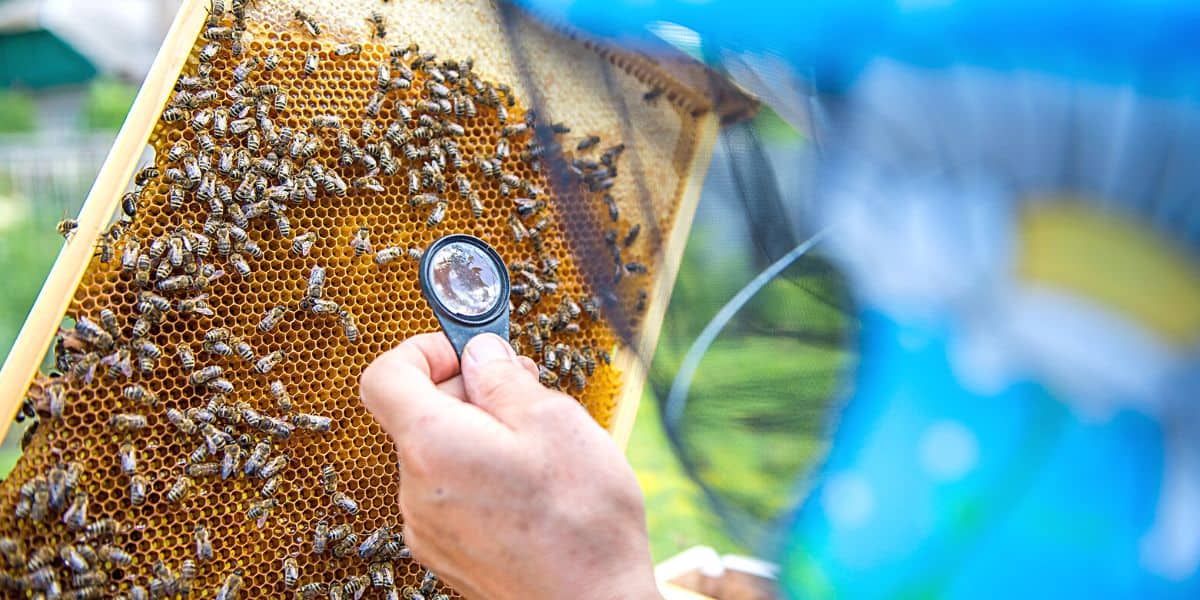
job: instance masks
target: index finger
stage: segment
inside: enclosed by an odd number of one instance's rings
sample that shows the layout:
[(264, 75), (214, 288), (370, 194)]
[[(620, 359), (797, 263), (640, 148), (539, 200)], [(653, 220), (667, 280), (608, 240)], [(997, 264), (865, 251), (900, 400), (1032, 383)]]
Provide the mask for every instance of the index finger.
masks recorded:
[(436, 385), (459, 374), (459, 364), (455, 351), (443, 332), (417, 335), (378, 357), (364, 371), (360, 380), (360, 395), (364, 404), (388, 434), (395, 436), (403, 436), (419, 417), (461, 401), (440, 391)]

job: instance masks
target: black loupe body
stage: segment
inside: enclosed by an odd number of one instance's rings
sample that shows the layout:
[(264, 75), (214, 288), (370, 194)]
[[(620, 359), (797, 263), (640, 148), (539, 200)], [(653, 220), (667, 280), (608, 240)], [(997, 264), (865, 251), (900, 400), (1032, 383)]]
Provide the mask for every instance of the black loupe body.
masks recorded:
[(483, 240), (467, 234), (451, 234), (434, 241), (425, 251), (420, 262), (419, 277), (422, 292), (460, 359), (466, 343), (476, 335), (488, 331), (509, 340), (509, 302), (510, 284), (507, 267), (497, 252)]

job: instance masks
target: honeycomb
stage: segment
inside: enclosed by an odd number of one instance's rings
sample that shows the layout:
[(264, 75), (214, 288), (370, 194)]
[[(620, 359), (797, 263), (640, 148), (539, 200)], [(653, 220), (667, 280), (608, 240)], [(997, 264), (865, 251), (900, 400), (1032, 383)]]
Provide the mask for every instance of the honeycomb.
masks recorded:
[[(611, 249), (623, 278), (617, 298), (638, 314), (675, 205), (667, 201), (647, 212), (631, 209), (627, 168), (647, 174), (638, 184), (676, 189), (686, 172), (626, 164), (625, 142), (651, 148), (638, 156), (678, 157), (693, 142), (676, 130), (669, 148), (651, 126), (638, 131), (597, 125), (601, 101), (534, 73), (545, 93), (574, 99), (556, 139), (579, 179), (570, 190), (549, 181), (533, 131), (522, 82), (489, 78), (513, 72), (490, 55), (433, 54), (444, 41), (414, 45), (400, 30), (425, 26), (412, 5), (359, 2), (357, 12), (265, 1), (253, 5), (215, 2), (148, 142), (154, 159), (140, 166), (124, 199), (125, 214), (102, 234), (67, 309), (53, 355), (57, 370), (32, 380), (23, 414), (36, 420), (23, 456), (0, 490), (0, 589), (13, 597), (77, 597), (215, 595), (229, 597), (359, 597), (352, 588), (365, 580), (368, 597), (441, 598), (455, 595), (407, 555), (396, 497), (400, 477), (392, 445), (358, 400), (358, 376), (374, 357), (414, 334), (439, 329), (419, 290), (414, 257), (436, 239), (450, 233), (470, 233), (493, 245), (513, 271), (513, 346), (542, 365), (542, 380), (576, 397), (600, 424), (609, 426), (623, 379), (608, 358), (618, 339), (600, 312), (575, 248), (580, 240)], [(658, 111), (681, 123), (690, 110), (665, 104), (635, 110)], [(545, 33), (527, 32), (526, 52), (548, 52)], [(343, 534), (319, 554), (313, 546), (327, 528)], [(198, 550), (196, 537), (201, 528), (212, 542), (211, 559)], [(435, 4), (434, 11), (481, 10), (480, 6)], [(590, 51), (574, 49), (567, 64)]]

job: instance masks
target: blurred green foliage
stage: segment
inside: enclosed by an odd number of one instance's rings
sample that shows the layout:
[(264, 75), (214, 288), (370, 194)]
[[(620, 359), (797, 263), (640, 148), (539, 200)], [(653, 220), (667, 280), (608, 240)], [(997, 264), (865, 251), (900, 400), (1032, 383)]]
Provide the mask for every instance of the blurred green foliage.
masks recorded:
[(137, 92), (137, 88), (130, 84), (107, 78), (94, 79), (88, 89), (83, 111), (83, 123), (86, 128), (92, 130), (106, 130), (115, 131), (120, 129)]
[[(768, 518), (798, 501), (797, 484), (821, 459), (826, 448), (831, 408), (844, 390), (842, 373), (852, 367), (854, 356), (845, 343), (855, 334), (854, 323), (847, 313), (846, 290), (836, 271), (819, 256), (804, 257), (754, 296), (724, 329), (702, 359), (676, 431), (696, 474), (708, 487), (757, 518)], [(721, 552), (754, 552), (729, 536), (698, 485), (689, 478), (663, 431), (657, 399), (647, 392), (627, 451), (646, 495), (653, 556), (659, 561), (696, 544), (709, 545)], [(658, 393), (665, 395), (693, 341), (718, 310), (762, 269), (736, 240), (722, 238), (699, 224), (690, 237), (651, 369)]]
[(6, 278), (5, 291), (0, 297), (0, 363), (6, 358), (19, 331), (63, 243), (63, 239), (55, 233), (55, 220), (53, 216), (33, 216), (38, 213), (17, 214), (15, 220), (0, 230), (0, 273), (4, 273)]
[(0, 94), (0, 133), (28, 133), (33, 131), (35, 127), (35, 119), (36, 107), (31, 95), (19, 89), (1, 89)]

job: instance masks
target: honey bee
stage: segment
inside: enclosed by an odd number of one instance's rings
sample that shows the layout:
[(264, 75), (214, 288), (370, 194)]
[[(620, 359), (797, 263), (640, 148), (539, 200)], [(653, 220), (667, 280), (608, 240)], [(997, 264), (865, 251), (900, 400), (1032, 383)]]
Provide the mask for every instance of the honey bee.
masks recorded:
[(148, 482), (144, 476), (135, 474), (131, 477), (129, 487), (129, 498), (131, 506), (139, 506), (145, 503), (148, 487)]
[(243, 256), (239, 253), (231, 253), (228, 258), (229, 261), (239, 275), (244, 278), (249, 278), (252, 272), (251, 268)]
[(186, 475), (179, 475), (168, 491), (166, 497), (169, 503), (180, 503), (187, 494), (191, 488), (192, 484), (191, 478)]
[[(370, 584), (370, 580), (368, 576), (364, 575), (350, 577), (341, 587), (340, 598), (344, 599), (350, 597), (357, 599), (361, 598)], [(336, 584), (330, 588), (330, 598), (333, 600), (334, 593), (338, 586)]]
[(235, 135), (242, 135), (248, 132), (255, 127), (255, 121), (251, 118), (234, 119), (229, 125), (229, 131)]
[(114, 519), (110, 518), (103, 518), (89, 524), (84, 531), (88, 539), (102, 539), (111, 538), (120, 533), (122, 529), (118, 522)]
[[(214, 110), (212, 131), (213, 135), (219, 138), (225, 138), (230, 130), (229, 114), (227, 110), (223, 108)], [(201, 163), (202, 169), (206, 171), (211, 167), (211, 154), (202, 154), (198, 159)]]
[(242, 577), (243, 571), (240, 569), (236, 569), (225, 578), (222, 583), (215, 596), (215, 600), (237, 600), (242, 584)]
[(377, 12), (373, 11), (369, 16), (368, 20), (374, 28), (373, 37), (375, 39), (384, 39), (386, 36), (386, 29), (383, 17)]
[(284, 559), (283, 566), (283, 576), (285, 587), (292, 588), (296, 587), (299, 577), (299, 568), (298, 563), (294, 557), (288, 557)]
[(72, 235), (78, 227), (78, 222), (73, 219), (63, 219), (56, 224), (56, 232), (65, 239), (69, 240)]
[(255, 359), (255, 354), (253, 349), (248, 342), (239, 338), (233, 345), (235, 352), (239, 357), (248, 362), (253, 362)]
[(370, 231), (368, 226), (360, 226), (350, 242), (350, 246), (354, 251), (355, 257), (371, 252), (372, 248), (370, 242)]
[(478, 167), (485, 176), (493, 178), (499, 177), (502, 174), (500, 160), (492, 159), (477, 158), (477, 163)]
[(623, 247), (627, 248), (631, 246), (637, 239), (641, 229), (641, 224), (636, 224), (632, 226), (622, 242)]
[(98, 553), (99, 558), (104, 561), (113, 565), (120, 566), (129, 566), (132, 562), (132, 556), (122, 549), (111, 545), (105, 544), (100, 547)]
[(172, 407), (167, 409), (166, 414), (168, 421), (182, 433), (186, 435), (195, 435), (198, 430), (197, 425), (182, 411), (177, 408)]
[(162, 114), (163, 121), (169, 123), (177, 122), (183, 119), (185, 115), (184, 111), (178, 107), (173, 106), (166, 108)]
[(155, 286), (159, 291), (168, 292), (173, 292), (185, 290), (193, 287), (195, 280), (191, 275), (176, 275), (158, 280)]
[(273, 477), (283, 470), (289, 464), (289, 457), (285, 454), (281, 454), (270, 461), (264, 464), (257, 471), (257, 476), (261, 479), (269, 479)]
[(30, 519), (36, 522), (43, 522), (47, 517), (50, 510), (50, 491), (44, 487), (40, 487), (33, 492), (31, 507), (28, 514)]
[(343, 492), (337, 491), (332, 494), (332, 503), (338, 508), (351, 515), (356, 515), (359, 511), (359, 506), (355, 501)]
[(149, 406), (157, 405), (159, 399), (155, 393), (146, 390), (141, 384), (132, 384), (134, 385), (125, 386), (122, 393), (126, 399)]
[(256, 475), (263, 465), (271, 449), (271, 444), (269, 440), (265, 439), (256, 444), (243, 466), (243, 475)]
[(139, 355), (154, 359), (160, 358), (162, 353), (160, 348), (154, 343), (144, 339), (141, 339), (134, 342), (133, 346)]
[(292, 241), (291, 249), (292, 253), (303, 257), (307, 257), (318, 238), (316, 232), (309, 232), (295, 237)]
[(329, 300), (307, 298), (301, 301), (301, 308), (305, 308), (316, 315), (327, 315), (338, 314), (342, 312), (340, 305), (336, 302)]
[(482, 217), (484, 211), (484, 207), (478, 194), (472, 192), (467, 195), (467, 199), (470, 206), (473, 217), (478, 218)]
[(314, 600), (326, 593), (326, 584), (321, 582), (310, 582), (300, 587), (299, 591), (297, 592), (296, 597), (302, 600)]
[(334, 52), (337, 56), (342, 57), (361, 54), (362, 46), (359, 44), (338, 44), (335, 48)]
[(118, 453), (121, 470), (124, 474), (130, 475), (136, 472), (137, 468), (136, 449), (135, 445), (130, 441), (121, 442)]
[(431, 212), (426, 220), (426, 224), (429, 228), (440, 224), (445, 219), (448, 205), (448, 203), (444, 201), (439, 201)]
[(128, 273), (136, 271), (138, 258), (140, 254), (140, 240), (134, 236), (126, 240), (123, 250), (121, 262), (122, 271)]
[(184, 560), (181, 564), (180, 569), (179, 581), (182, 591), (185, 596), (189, 594), (191, 584), (196, 578), (198, 569), (195, 561), (189, 558)]
[(197, 560), (201, 562), (211, 561), (213, 558), (213, 549), (209, 532), (205, 526), (201, 524), (197, 524), (194, 530), (194, 541)]
[(333, 546), (332, 553), (335, 558), (347, 558), (354, 554), (356, 548), (359, 542), (359, 538), (358, 534), (351, 532), (345, 536), (342, 540)]
[(256, 503), (253, 503), (247, 511), (247, 518), (257, 521), (257, 525), (261, 528), (265, 523), (266, 519), (270, 514), (278, 505), (278, 501), (273, 498), (268, 498)]
[(146, 428), (148, 424), (146, 417), (140, 414), (128, 413), (118, 413), (111, 416), (108, 423), (110, 428), (118, 432), (129, 432), (138, 431)]
[(381, 526), (371, 533), (361, 544), (358, 549), (358, 554), (361, 559), (366, 560), (370, 560), (378, 554), (383, 548), (386, 542), (391, 539), (391, 529), (387, 526)]
[(303, 65), (303, 71), (306, 76), (311, 76), (315, 74), (319, 64), (319, 57), (317, 53), (308, 53), (305, 58)]
[(319, 520), (314, 527), (314, 532), (312, 540), (313, 553), (317, 555), (323, 555), (326, 549), (330, 533), (328, 521), (323, 520)]
[(207, 301), (208, 294), (201, 294), (190, 298), (182, 299), (178, 302), (177, 307), (178, 312), (185, 315), (192, 314), (209, 317), (215, 316), (215, 313)]
[(379, 589), (390, 589), (394, 587), (394, 578), (390, 563), (384, 562), (375, 562), (370, 565), (369, 570), (369, 574), (371, 579), (372, 587)]
[(377, 117), (382, 108), (383, 102), (386, 96), (381, 92), (377, 92), (372, 97), (365, 108), (366, 114), (372, 117)]
[[(189, 477), (193, 478), (216, 477), (221, 471), (221, 464), (216, 462), (203, 462), (199, 463), (189, 464), (185, 467), (185, 474)], [(230, 444), (225, 447), (237, 447), (236, 444)]]
[(323, 293), (323, 288), (326, 278), (325, 268), (319, 265), (314, 265), (310, 272), (306, 289), (306, 297), (312, 299), (318, 299), (322, 297)]
[(65, 545), (60, 548), (59, 554), (62, 561), (70, 570), (76, 573), (82, 573), (88, 571), (90, 568), (87, 562), (73, 545)]
[(102, 349), (108, 349), (113, 347), (113, 336), (108, 334), (101, 326), (94, 323), (87, 317), (79, 317), (74, 328), (74, 332), (79, 338), (85, 342)]
[(634, 274), (644, 274), (648, 272), (647, 268), (644, 264), (636, 262), (629, 262), (624, 265), (624, 268), (627, 273)]
[(528, 126), (524, 123), (515, 123), (510, 125), (506, 125), (501, 128), (501, 137), (512, 137), (521, 135), (527, 132)]
[[(213, 111), (207, 108), (194, 111), (188, 125), (195, 131), (198, 132), (205, 130), (210, 125), (213, 118)], [(181, 158), (189, 154), (187, 146), (185, 144), (183, 153), (178, 157)], [(172, 159), (172, 155), (169, 150), (168, 157), (169, 162), (176, 162), (180, 159)], [(174, 147), (170, 150), (174, 150)]]
[(83, 492), (75, 493), (71, 506), (64, 513), (61, 520), (71, 530), (76, 531), (84, 529), (87, 519), (88, 495)]
[[(195, 386), (201, 386), (206, 384), (219, 377), (223, 374), (223, 368), (218, 365), (209, 365), (197, 371), (192, 372), (189, 376), (189, 382)], [(220, 340), (206, 340), (206, 343), (212, 343)]]
[(258, 323), (257, 328), (259, 331), (266, 332), (273, 330), (283, 319), (286, 315), (286, 307), (282, 306), (276, 306), (269, 309)]
[(298, 428), (321, 432), (327, 432), (331, 429), (332, 419), (326, 416), (321, 416), (302, 413), (291, 416), (291, 421), (294, 426)]
[(339, 117), (333, 115), (323, 114), (321, 115), (313, 116), (311, 123), (314, 129), (337, 129), (341, 127), (341, 121)]
[(244, 60), (235, 67), (232, 74), (235, 82), (241, 82), (246, 80), (253, 71), (259, 64), (259, 60), (256, 56), (251, 58)]
[(278, 54), (274, 52), (270, 52), (264, 61), (263, 66), (265, 71), (272, 71), (276, 69), (280, 63), (281, 60)]
[(600, 138), (595, 135), (590, 135), (579, 142), (576, 146), (576, 151), (584, 151), (594, 147), (600, 142)]
[[(190, 158), (185, 156), (183, 164), (186, 177), (189, 185), (185, 186), (189, 189), (196, 187), (199, 182), (201, 175), (198, 162), (195, 157)], [(217, 147), (213, 138), (208, 133), (197, 133), (196, 138), (197, 143), (203, 151), (210, 154), (216, 151)]]
[(381, 193), (385, 191), (385, 189), (378, 179), (371, 177), (361, 177), (353, 180), (353, 186), (357, 189), (363, 189), (374, 192)]
[(508, 221), (514, 242), (520, 242), (530, 235), (528, 230), (524, 224), (514, 215), (510, 215)]
[(344, 334), (349, 342), (354, 343), (358, 340), (360, 333), (353, 317), (349, 312), (343, 310), (339, 312), (339, 318)]

